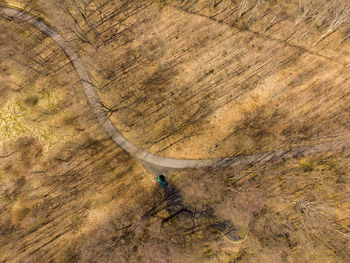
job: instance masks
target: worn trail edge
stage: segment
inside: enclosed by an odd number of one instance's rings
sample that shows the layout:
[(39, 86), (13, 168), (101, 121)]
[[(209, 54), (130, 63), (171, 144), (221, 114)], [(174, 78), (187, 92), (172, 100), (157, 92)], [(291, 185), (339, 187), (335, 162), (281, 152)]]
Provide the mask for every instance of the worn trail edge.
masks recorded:
[(0, 7), (2, 14), (6, 17), (13, 18), (28, 23), (42, 32), (54, 40), (67, 55), (74, 67), (79, 77), (81, 82), (90, 107), (100, 124), (112, 140), (119, 146), (131, 155), (137, 158), (143, 162), (155, 167), (170, 168), (192, 168), (212, 166), (227, 166), (246, 165), (258, 162), (267, 162), (283, 158), (287, 159), (299, 157), (327, 151), (341, 151), (350, 146), (350, 138), (344, 138), (340, 140), (330, 141), (321, 144), (303, 147), (293, 150), (282, 150), (271, 152), (230, 158), (216, 159), (183, 159), (169, 158), (155, 155), (139, 148), (128, 141), (117, 129), (111, 121), (101, 102), (100, 98), (79, 55), (62, 36), (46, 24), (40, 21), (31, 15), (14, 7)]

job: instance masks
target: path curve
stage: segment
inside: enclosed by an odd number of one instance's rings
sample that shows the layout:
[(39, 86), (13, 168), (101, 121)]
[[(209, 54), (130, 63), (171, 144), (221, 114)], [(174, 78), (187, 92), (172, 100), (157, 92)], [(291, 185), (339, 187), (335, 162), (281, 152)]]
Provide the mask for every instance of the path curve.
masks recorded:
[(79, 55), (62, 36), (48, 25), (29, 14), (14, 7), (6, 6), (8, 7), (0, 7), (0, 9), (5, 16), (9, 18), (13, 18), (31, 25), (39, 30), (54, 40), (67, 55), (79, 77), (90, 107), (102, 127), (111, 139), (119, 146), (131, 155), (148, 164), (164, 168), (195, 168), (211, 166), (228, 166), (245, 165), (258, 162), (266, 162), (284, 158), (293, 158), (328, 151), (339, 151), (350, 146), (350, 138), (344, 138), (341, 140), (331, 141), (317, 145), (301, 147), (294, 150), (283, 150), (259, 154), (244, 156), (240, 156), (232, 158), (212, 159), (183, 159), (169, 158), (156, 155), (141, 149), (130, 142), (119, 132), (111, 121), (107, 113), (103, 107), (99, 96)]

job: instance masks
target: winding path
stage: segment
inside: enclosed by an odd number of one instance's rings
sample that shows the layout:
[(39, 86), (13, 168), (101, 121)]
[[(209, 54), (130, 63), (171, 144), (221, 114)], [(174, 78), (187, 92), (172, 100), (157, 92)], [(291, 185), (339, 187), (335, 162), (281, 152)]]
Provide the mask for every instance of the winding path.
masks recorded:
[(35, 17), (16, 8), (17, 7), (0, 7), (1, 13), (6, 17), (28, 23), (42, 32), (54, 40), (67, 55), (74, 67), (79, 77), (89, 104), (96, 118), (99, 122), (101, 126), (112, 140), (119, 146), (131, 155), (142, 161), (143, 164), (155, 173), (169, 169), (184, 168), (192, 168), (212, 166), (228, 166), (245, 165), (260, 162), (267, 162), (282, 158), (288, 159), (327, 151), (340, 151), (350, 146), (350, 138), (343, 138), (342, 140), (330, 141), (317, 145), (301, 147), (294, 150), (283, 150), (259, 154), (244, 156), (240, 156), (232, 158), (214, 159), (180, 159), (158, 156), (141, 149), (128, 141), (117, 129), (113, 124), (104, 109), (98, 95), (87, 71), (79, 55), (62, 36), (45, 23), (40, 21)]

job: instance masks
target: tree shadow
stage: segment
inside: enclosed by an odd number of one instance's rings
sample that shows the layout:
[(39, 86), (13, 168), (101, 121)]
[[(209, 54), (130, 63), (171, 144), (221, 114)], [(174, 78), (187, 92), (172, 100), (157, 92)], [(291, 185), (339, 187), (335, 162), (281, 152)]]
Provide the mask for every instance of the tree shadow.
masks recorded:
[(180, 234), (190, 235), (202, 230), (216, 234), (220, 233), (231, 241), (236, 242), (241, 241), (246, 235), (239, 234), (236, 227), (229, 220), (220, 220), (215, 214), (214, 210), (211, 206), (206, 205), (201, 209), (195, 208), (184, 203), (181, 191), (171, 182), (167, 182), (167, 187), (163, 188), (159, 187), (156, 191), (163, 191), (162, 199), (155, 204), (141, 217), (144, 219), (149, 219), (153, 217), (158, 217), (161, 222), (162, 227), (166, 225), (172, 227)]

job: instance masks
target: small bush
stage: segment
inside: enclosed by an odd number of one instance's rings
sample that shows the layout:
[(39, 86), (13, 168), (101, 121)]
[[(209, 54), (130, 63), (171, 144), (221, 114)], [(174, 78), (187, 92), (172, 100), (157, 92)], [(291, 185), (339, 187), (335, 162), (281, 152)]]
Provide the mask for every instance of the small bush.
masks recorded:
[(300, 163), (300, 168), (301, 168), (306, 172), (313, 171), (315, 168), (315, 164), (310, 160), (301, 160)]
[(38, 103), (39, 99), (37, 96), (32, 95), (30, 96), (29, 96), (24, 99), (24, 103), (28, 106), (34, 106)]

